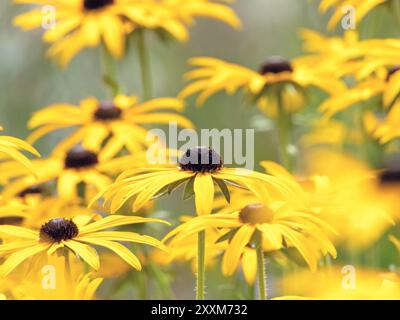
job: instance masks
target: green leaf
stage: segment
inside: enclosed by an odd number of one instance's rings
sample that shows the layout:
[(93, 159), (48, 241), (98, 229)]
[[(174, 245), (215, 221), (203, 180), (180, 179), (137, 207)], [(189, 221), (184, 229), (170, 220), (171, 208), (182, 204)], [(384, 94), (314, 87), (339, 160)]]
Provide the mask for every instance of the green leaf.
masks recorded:
[(216, 182), (224, 196), (227, 202), (230, 203), (231, 198), (230, 197), (230, 193), (228, 188), (224, 180), (214, 178), (212, 179)]
[(186, 200), (190, 198), (195, 195), (194, 188), (194, 182), (195, 176), (191, 177), (186, 184), (183, 197), (183, 200)]

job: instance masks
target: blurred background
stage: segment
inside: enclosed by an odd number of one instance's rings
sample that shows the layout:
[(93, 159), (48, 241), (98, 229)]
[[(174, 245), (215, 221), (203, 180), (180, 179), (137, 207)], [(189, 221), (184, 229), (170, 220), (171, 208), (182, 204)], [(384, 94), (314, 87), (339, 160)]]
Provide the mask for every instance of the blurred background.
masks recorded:
[[(243, 28), (239, 33), (220, 22), (203, 19), (198, 19), (196, 25), (190, 31), (190, 40), (185, 43), (171, 42), (163, 43), (153, 34), (149, 33), (147, 38), (151, 54), (151, 65), (154, 93), (155, 97), (176, 96), (184, 85), (183, 74), (189, 70), (187, 59), (196, 56), (212, 56), (256, 69), (270, 56), (279, 55), (290, 59), (302, 55), (302, 45), (298, 33), (301, 28), (308, 28), (325, 33), (329, 14), (325, 15), (318, 13), (318, 1), (296, 0), (238, 0), (233, 6), (243, 23)], [(32, 112), (50, 104), (60, 102), (76, 103), (87, 96), (95, 96), (102, 99), (107, 98), (107, 89), (103, 83), (99, 49), (87, 49), (80, 53), (65, 70), (61, 70), (53, 61), (45, 58), (48, 45), (41, 43), (41, 31), (23, 32), (12, 26), (12, 21), (16, 14), (26, 11), (24, 6), (14, 6), (8, 1), (0, 1), (0, 123), (8, 134), (24, 138), (29, 134), (26, 124)], [(240, 93), (232, 97), (222, 93), (212, 97), (202, 108), (196, 108), (193, 99), (187, 101), (186, 116), (194, 122), (198, 128), (256, 128), (255, 142), (256, 162), (266, 159), (276, 160), (277, 156), (275, 144), (276, 134), (270, 121), (260, 114), (259, 110), (246, 103)], [(136, 50), (130, 49), (127, 54), (126, 58), (117, 63), (119, 81), (127, 94), (141, 95), (140, 74)], [(376, 9), (379, 13), (365, 20), (364, 25), (374, 25), (373, 31), (376, 36), (387, 37), (396, 35), (393, 18), (385, 7)], [(231, 278), (222, 283), (212, 279), (221, 276), (218, 266), (215, 273), (209, 274), (207, 290), (210, 298), (238, 298), (232, 289), (239, 285), (244, 285)], [(173, 273), (178, 276), (174, 281), (175, 294), (177, 298), (193, 298), (194, 294), (193, 288), (194, 278), (188, 266), (183, 266), (182, 270), (175, 268)], [(158, 210), (192, 214), (193, 210), (190, 204), (183, 208), (175, 204), (179, 202), (171, 198), (159, 204)], [(62, 132), (47, 136), (38, 145), (40, 152), (45, 155), (49, 152), (56, 141), (62, 137)], [(118, 291), (117, 298), (132, 298), (132, 287)], [(310, 101), (308, 109), (315, 109), (319, 99)], [(152, 292), (151, 298), (161, 298), (157, 292)], [(270, 278), (269, 286), (273, 286), (274, 278)]]

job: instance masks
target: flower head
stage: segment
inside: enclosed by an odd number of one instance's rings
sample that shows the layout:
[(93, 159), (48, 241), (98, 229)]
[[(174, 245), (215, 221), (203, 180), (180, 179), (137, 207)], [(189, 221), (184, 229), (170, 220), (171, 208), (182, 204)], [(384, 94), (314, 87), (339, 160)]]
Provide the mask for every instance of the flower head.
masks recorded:
[[(172, 111), (182, 111), (184, 107), (182, 101), (172, 98), (159, 98), (142, 103), (138, 103), (137, 98), (119, 95), (111, 101), (100, 101), (95, 98), (87, 98), (80, 102), (79, 106), (67, 104), (55, 104), (36, 112), (29, 122), (29, 127), (34, 130), (29, 139), (32, 143), (52, 131), (73, 127), (77, 128), (74, 132), (62, 141), (56, 149), (64, 151), (80, 143), (86, 148), (99, 153), (100, 159), (112, 158), (125, 148), (132, 153), (136, 153), (151, 143), (148, 138), (148, 131), (142, 126), (149, 124), (163, 124), (175, 121), (180, 126), (186, 128), (193, 128), (193, 124), (185, 117)], [(60, 113), (64, 113), (67, 117), (59, 117)]]
[(0, 267), (0, 274), (6, 276), (27, 259), (45, 252), (50, 255), (62, 248), (66, 248), (78, 255), (93, 269), (98, 270), (100, 265), (99, 258), (93, 246), (102, 246), (112, 251), (123, 259), (132, 267), (138, 270), (141, 270), (141, 265), (137, 257), (117, 241), (147, 244), (162, 249), (166, 249), (159, 241), (151, 237), (132, 232), (118, 231), (104, 231), (108, 229), (119, 226), (150, 222), (160, 222), (165, 223), (164, 221), (157, 219), (116, 215), (104, 218), (91, 222), (93, 216), (80, 215), (71, 219), (61, 218), (54, 218), (43, 224), (39, 230), (22, 227), (7, 225), (0, 225), (0, 237), (7, 237), (7, 242), (0, 245), (0, 257), (4, 257), (5, 261)]
[(214, 191), (214, 184), (218, 185), (222, 192), (229, 198), (229, 191), (227, 185), (231, 186), (238, 185), (249, 190), (258, 197), (265, 200), (270, 198), (270, 190), (282, 197), (288, 197), (294, 199), (299, 199), (289, 185), (277, 178), (272, 176), (245, 169), (224, 168), (222, 158), (213, 150), (206, 147), (195, 147), (186, 151), (178, 162), (178, 166), (174, 165), (167, 165), (156, 167), (130, 170), (121, 174), (117, 181), (97, 195), (92, 201), (92, 204), (104, 195), (105, 201), (105, 206), (110, 207), (111, 212), (115, 212), (130, 198), (134, 198), (133, 205), (133, 211), (140, 209), (144, 204), (157, 195), (172, 191), (178, 186), (186, 181), (185, 193), (187, 198), (194, 195), (196, 208), (199, 215), (211, 213), (213, 207)]

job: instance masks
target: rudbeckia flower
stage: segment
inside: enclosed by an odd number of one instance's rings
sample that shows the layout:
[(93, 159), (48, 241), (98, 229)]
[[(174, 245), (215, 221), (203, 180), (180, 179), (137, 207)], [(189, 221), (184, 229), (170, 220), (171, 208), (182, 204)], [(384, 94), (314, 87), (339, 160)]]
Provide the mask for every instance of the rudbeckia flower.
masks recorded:
[[(212, 0), (164, 0), (160, 1), (152, 0), (143, 1), (139, 0), (52, 0), (45, 1), (39, 0), (14, 0), (18, 4), (34, 4), (42, 7), (20, 15), (15, 18), (14, 24), (24, 30), (40, 28), (45, 24), (47, 28), (43, 36), (43, 40), (52, 44), (48, 54), (57, 59), (61, 66), (67, 65), (74, 56), (84, 48), (97, 46), (104, 43), (108, 51), (116, 58), (122, 57), (125, 50), (126, 37), (137, 29), (144, 28), (165, 31), (181, 41), (187, 40), (188, 36), (187, 26), (193, 23), (194, 18), (201, 16), (213, 18), (227, 23), (234, 27), (240, 27), (240, 22), (233, 10), (221, 3), (216, 3)], [(54, 9), (49, 11), (49, 7)]]
[(400, 299), (400, 278), (394, 273), (389, 273), (385, 271), (368, 269), (358, 267), (352, 270), (335, 266), (330, 266), (319, 270), (315, 273), (311, 273), (307, 270), (293, 273), (285, 276), (279, 281), (278, 286), (287, 297), (278, 297), (280, 298), (290, 299), (294, 298), (330, 300), (396, 300)]
[(194, 195), (197, 214), (202, 215), (211, 213), (213, 206), (214, 192), (216, 183), (227, 197), (229, 192), (227, 185), (238, 185), (249, 190), (261, 199), (270, 199), (270, 192), (278, 193), (281, 197), (289, 197), (295, 201), (298, 197), (292, 189), (282, 181), (277, 178), (246, 169), (224, 168), (222, 157), (212, 149), (207, 147), (197, 147), (187, 150), (179, 160), (178, 166), (174, 165), (166, 165), (158, 167), (128, 170), (120, 175), (117, 181), (101, 192), (92, 200), (92, 204), (104, 195), (105, 201), (104, 205), (110, 208), (112, 213), (117, 211), (128, 199), (133, 198), (133, 211), (137, 211), (151, 199), (157, 195), (171, 191), (182, 183), (187, 182), (185, 193), (188, 197)]
[(400, 120), (400, 101), (397, 101), (389, 111), (386, 115), (382, 115), (376, 114), (371, 111), (365, 113), (364, 118), (364, 126), (367, 132), (369, 132), (373, 138), (377, 139), (381, 144), (385, 144), (391, 141), (400, 137), (400, 130), (399, 126)]
[(343, 84), (333, 79), (320, 74), (316, 73), (314, 69), (298, 60), (289, 61), (281, 57), (271, 57), (261, 67), (259, 72), (247, 68), (239, 65), (226, 62), (218, 59), (206, 57), (198, 57), (189, 60), (189, 64), (198, 68), (185, 75), (188, 80), (195, 80), (190, 84), (180, 93), (180, 97), (184, 98), (200, 92), (200, 94), (197, 100), (198, 105), (202, 104), (212, 95), (219, 91), (224, 90), (229, 94), (234, 94), (237, 90), (242, 88), (256, 100), (264, 96), (266, 100), (259, 102), (259, 106), (262, 111), (269, 112), (276, 115), (279, 101), (288, 112), (294, 112), (303, 106), (305, 98), (304, 88), (311, 86), (315, 86), (327, 92), (332, 93), (343, 89)]
[(107, 217), (91, 223), (92, 216), (77, 216), (72, 219), (56, 218), (50, 220), (43, 224), (39, 230), (9, 225), (4, 225), (0, 226), (0, 236), (9, 238), (7, 242), (0, 245), (0, 257), (4, 257), (5, 261), (0, 267), (0, 274), (6, 276), (27, 259), (42, 253), (53, 254), (60, 249), (65, 248), (80, 256), (91, 268), (98, 270), (100, 266), (99, 258), (93, 246), (99, 246), (104, 247), (112, 251), (123, 259), (132, 267), (141, 271), (141, 265), (137, 257), (118, 241), (147, 244), (162, 249), (166, 248), (159, 241), (151, 237), (131, 232), (115, 231), (104, 231), (108, 229), (119, 226), (151, 222), (158, 222), (167, 223), (158, 219), (116, 215)]
[[(12, 159), (23, 165), (27, 169), (31, 172), (33, 171), (32, 165), (28, 158), (27, 158), (19, 151), (22, 150), (27, 151), (34, 155), (40, 157), (40, 154), (31, 146), (27, 143), (20, 139), (9, 136), (0, 135), (0, 163), (8, 159)], [(0, 131), (4, 130), (0, 125)]]
[(11, 163), (4, 163), (0, 165), (0, 172), (2, 172), (2, 179), (8, 182), (6, 188), (3, 193), (4, 198), (10, 199), (26, 189), (36, 185), (55, 180), (57, 181), (57, 192), (60, 197), (66, 199), (76, 199), (78, 196), (78, 186), (82, 183), (84, 184), (85, 196), (90, 198), (93, 193), (97, 193), (112, 182), (111, 178), (108, 176), (108, 172), (115, 170), (112, 161), (105, 162), (100, 160), (96, 153), (78, 146), (73, 148), (67, 152), (54, 154), (50, 157), (46, 159), (34, 160), (32, 162), (33, 167), (37, 175), (37, 178), (25, 174), (21, 168)]
[[(97, 272), (85, 272), (84, 267), (79, 259), (75, 257), (69, 257), (69, 263), (67, 264), (63, 255), (38, 255), (28, 261), (26, 261), (9, 275), (6, 277), (9, 281), (7, 295), (11, 298), (17, 300), (91, 300), (96, 299), (96, 291), (103, 281)], [(21, 266), (26, 266), (29, 261), (29, 268), (24, 268)], [(39, 273), (43, 276), (38, 277)]]
[[(137, 97), (130, 97), (123, 95), (118, 95), (111, 101), (99, 101), (95, 98), (88, 98), (84, 100), (77, 106), (69, 104), (55, 104), (36, 112), (29, 122), (28, 126), (35, 130), (27, 140), (33, 142), (52, 131), (73, 127), (77, 128), (74, 132), (60, 143), (56, 150), (66, 150), (80, 143), (86, 148), (96, 152), (100, 152), (99, 157), (103, 159), (113, 157), (126, 147), (131, 154), (143, 150), (144, 146), (150, 144), (147, 130), (141, 125), (154, 124), (163, 124), (175, 121), (180, 126), (186, 128), (193, 128), (193, 124), (182, 115), (168, 111), (163, 113), (158, 111), (169, 110), (182, 111), (184, 107), (182, 101), (172, 98), (158, 98), (139, 104)], [(60, 118), (60, 114), (65, 115)]]
[(350, 7), (354, 8), (355, 17), (356, 23), (360, 23), (363, 18), (372, 10), (379, 5), (389, 1), (387, 0), (327, 0), (321, 0), (319, 7), (320, 12), (327, 12), (329, 9), (334, 8), (334, 12), (328, 23), (328, 29), (331, 30), (342, 20), (344, 16), (347, 12), (342, 10), (346, 7)]
[[(43, 27), (43, 23), (49, 24), (43, 36), (43, 40), (47, 42), (54, 43), (49, 52), (50, 57), (56, 57), (59, 63), (64, 66), (81, 50), (86, 47), (92, 47), (97, 46), (103, 41), (109, 52), (116, 58), (123, 57), (125, 46), (125, 37), (134, 28), (133, 24), (124, 14), (124, 10), (135, 5), (136, 1), (114, 0), (50, 0), (46, 1), (38, 0), (15, 0), (14, 2), (18, 4), (33, 4), (42, 7), (36, 8), (29, 12), (20, 15), (15, 18), (14, 24), (25, 30), (29, 30)], [(54, 12), (48, 10), (52, 8)]]
[(289, 208), (282, 203), (277, 202), (270, 205), (256, 204), (250, 204), (238, 211), (230, 213), (219, 213), (197, 217), (179, 226), (168, 234), (163, 241), (172, 244), (177, 241), (181, 241), (194, 233), (212, 228), (221, 228), (227, 230), (224, 238), (229, 241), (222, 261), (222, 270), (225, 275), (231, 275), (235, 272), (247, 246), (254, 247), (256, 234), (261, 237), (260, 242), (263, 250), (268, 251), (291, 247), (296, 248), (312, 270), (316, 270), (318, 259), (323, 255), (328, 253), (336, 258), (336, 251), (327, 234), (336, 232), (328, 224), (314, 214)]
[[(13, 198), (6, 201), (4, 206), (0, 206), (0, 224), (17, 225), (29, 228), (40, 228), (43, 223), (57, 217), (72, 218), (76, 215), (93, 215), (93, 211), (87, 208), (82, 206), (82, 200), (78, 198), (76, 199), (67, 199), (46, 194), (45, 193), (44, 189), (38, 186), (32, 186), (19, 193)], [(97, 219), (101, 217), (100, 215), (94, 215), (92, 218)]]
[(381, 99), (381, 103), (385, 108), (390, 109), (396, 101), (400, 92), (400, 76), (399, 67), (394, 67), (388, 70), (384, 69), (378, 70), (375, 74), (369, 77), (346, 90), (332, 95), (321, 104), (319, 110), (324, 113), (328, 118), (339, 112), (343, 111), (360, 102), (369, 102), (372, 98), (377, 97)]
[[(384, 188), (384, 180), (392, 177), (381, 177), (380, 173), (370, 168), (366, 163), (349, 156), (326, 150), (319, 150), (308, 155), (306, 162), (308, 163), (308, 179), (303, 180), (302, 184), (305, 190), (309, 192), (311, 203), (312, 201), (313, 212), (333, 226), (338, 232), (338, 236), (334, 239), (336, 243), (340, 243), (349, 248), (355, 249), (366, 248), (380, 238), (389, 228), (393, 226), (398, 218), (398, 206), (397, 202), (398, 190), (390, 187)], [(320, 159), (318, 161), (309, 162), (313, 159)]]

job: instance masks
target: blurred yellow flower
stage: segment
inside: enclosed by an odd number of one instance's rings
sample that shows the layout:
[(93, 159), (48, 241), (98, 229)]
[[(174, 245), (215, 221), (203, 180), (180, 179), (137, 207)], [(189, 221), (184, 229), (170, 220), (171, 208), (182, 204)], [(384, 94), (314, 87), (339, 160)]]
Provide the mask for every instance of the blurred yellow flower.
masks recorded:
[(9, 163), (4, 163), (0, 165), (0, 171), (3, 175), (2, 179), (9, 181), (2, 195), (6, 198), (11, 198), (26, 189), (32, 186), (50, 181), (57, 180), (57, 191), (60, 197), (67, 199), (77, 199), (78, 195), (78, 188), (81, 183), (84, 183), (85, 196), (89, 198), (104, 188), (112, 182), (111, 178), (106, 174), (107, 170), (112, 163), (105, 163), (99, 160), (97, 154), (91, 151), (79, 147), (75, 147), (65, 153), (54, 154), (50, 157), (46, 159), (36, 160), (32, 161), (33, 168), (37, 174), (37, 178), (25, 174), (20, 167)]
[(341, 268), (333, 266), (322, 269), (315, 273), (311, 273), (307, 271), (301, 271), (286, 276), (280, 281), (279, 286), (284, 294), (289, 299), (294, 296), (312, 299), (337, 300), (370, 300), (383, 299), (385, 300), (400, 299), (400, 278), (395, 273), (385, 273), (378, 270), (371, 270), (349, 266), (354, 269)]
[(290, 61), (280, 57), (271, 57), (261, 68), (259, 72), (254, 71), (245, 67), (239, 65), (226, 62), (215, 58), (205, 57), (198, 57), (189, 60), (189, 64), (198, 68), (186, 74), (186, 79), (195, 81), (190, 84), (180, 93), (180, 97), (185, 98), (194, 94), (201, 93), (197, 99), (197, 104), (201, 105), (211, 96), (219, 91), (224, 90), (229, 94), (234, 94), (237, 90), (242, 88), (256, 100), (258, 101), (258, 105), (262, 111), (269, 112), (273, 115), (277, 113), (278, 103), (282, 103), (287, 112), (294, 112), (304, 105), (305, 96), (304, 89), (310, 86), (314, 86), (328, 92), (333, 93), (344, 89), (344, 85), (340, 82), (316, 72), (314, 67), (304, 63), (297, 59)]
[[(111, 101), (99, 101), (93, 97), (82, 100), (78, 106), (67, 104), (58, 104), (52, 105), (37, 112), (33, 115), (28, 124), (29, 128), (34, 129), (27, 141), (34, 142), (43, 136), (56, 130), (75, 127), (75, 131), (61, 142), (55, 152), (59, 150), (67, 150), (80, 142), (84, 148), (97, 152), (101, 159), (112, 158), (125, 148), (131, 153), (136, 153), (152, 142), (148, 136), (148, 131), (141, 125), (152, 124), (163, 124), (173, 122), (185, 128), (193, 128), (193, 124), (187, 118), (177, 113), (157, 111), (170, 110), (182, 111), (184, 106), (182, 101), (172, 98), (158, 98), (139, 104), (137, 97), (131, 97), (123, 95), (118, 95)], [(66, 115), (60, 118), (60, 114)]]
[(321, 0), (319, 7), (320, 12), (327, 12), (329, 9), (334, 8), (334, 12), (328, 23), (328, 29), (331, 30), (342, 20), (345, 15), (349, 13), (349, 7), (354, 9), (355, 17), (355, 22), (360, 23), (363, 18), (372, 10), (376, 7), (381, 4), (390, 1), (388, 0)]
[(92, 246), (99, 246), (104, 247), (112, 251), (118, 255), (132, 267), (141, 271), (141, 265), (139, 259), (124, 246), (116, 241), (147, 244), (162, 249), (166, 250), (165, 246), (154, 238), (132, 232), (118, 231), (103, 231), (106, 229), (126, 225), (130, 225), (139, 223), (156, 222), (166, 223), (165, 221), (157, 219), (117, 215), (111, 216), (92, 222), (92, 216), (81, 215), (73, 218), (74, 219), (56, 218), (52, 219), (43, 224), (40, 229), (31, 229), (17, 226), (5, 225), (0, 226), (0, 237), (7, 237), (7, 242), (0, 245), (0, 257), (4, 257), (5, 261), (0, 267), (0, 274), (4, 276), (9, 274), (24, 261), (36, 255), (44, 253), (53, 254), (60, 249), (64, 248), (70, 250), (81, 257), (91, 268), (98, 270), (100, 266), (99, 258), (96, 251)]
[(188, 39), (188, 25), (193, 23), (194, 17), (203, 16), (220, 20), (236, 28), (240, 27), (240, 21), (232, 9), (225, 5), (211, 0), (74, 0), (13, 0), (18, 4), (33, 4), (41, 7), (15, 17), (14, 24), (24, 30), (29, 30), (39, 28), (45, 28), (43, 40), (52, 44), (48, 53), (50, 57), (54, 57), (63, 66), (67, 65), (74, 56), (84, 48), (97, 46), (104, 42), (106, 48), (116, 59), (124, 56), (126, 38), (130, 33), (139, 28), (145, 28), (166, 31), (179, 40), (183, 41)]
[(304, 188), (309, 191), (314, 212), (327, 221), (339, 232), (337, 240), (349, 248), (365, 248), (379, 239), (394, 223), (398, 218), (398, 207), (395, 189), (383, 188), (381, 184), (379, 172), (373, 170), (361, 161), (345, 155), (326, 150), (320, 150), (312, 153), (306, 158), (308, 163), (307, 170), (310, 175), (309, 181), (304, 181)]
[(385, 144), (391, 141), (400, 137), (400, 130), (399, 126), (400, 120), (400, 101), (397, 101), (389, 111), (386, 115), (382, 115), (376, 114), (371, 111), (365, 113), (364, 118), (364, 126), (369, 133), (382, 144)]
[[(336, 258), (336, 251), (327, 234), (335, 232), (327, 223), (313, 214), (289, 208), (283, 203), (276, 202), (269, 205), (257, 204), (249, 204), (241, 210), (231, 213), (219, 213), (197, 217), (177, 227), (164, 238), (163, 243), (170, 241), (170, 245), (179, 242), (196, 233), (213, 228), (222, 228), (227, 230), (225, 237), (229, 241), (223, 257), (222, 270), (225, 275), (232, 275), (237, 268), (241, 257), (243, 253), (252, 254), (244, 251), (247, 246), (253, 247), (255, 242), (254, 237), (258, 234), (264, 251), (277, 250), (289, 247), (296, 248), (312, 270), (316, 270), (318, 260), (322, 255), (329, 254)], [(249, 279), (254, 271), (251, 266), (246, 266)]]

